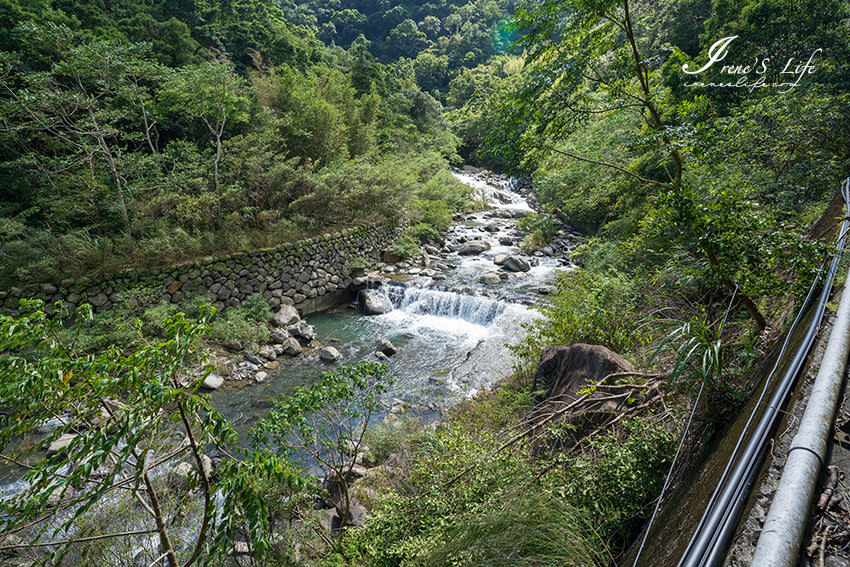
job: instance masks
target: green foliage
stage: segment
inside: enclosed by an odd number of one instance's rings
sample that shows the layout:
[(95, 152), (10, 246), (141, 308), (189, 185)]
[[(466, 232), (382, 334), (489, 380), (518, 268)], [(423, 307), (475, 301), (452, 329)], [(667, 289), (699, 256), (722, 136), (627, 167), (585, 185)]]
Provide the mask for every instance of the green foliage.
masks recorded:
[(601, 567), (608, 564), (610, 559), (602, 535), (603, 531), (588, 518), (585, 511), (557, 493), (557, 489), (537, 487), (527, 495), (518, 496), (510, 495), (500, 504), (489, 506), (466, 518), (463, 526), (455, 525), (448, 530), (445, 547), (435, 550), (423, 563), (432, 565), (448, 564), (461, 564), (467, 566), (488, 566), (507, 563), (527, 567), (542, 565), (565, 567), (594, 566)]
[(624, 432), (610, 432), (592, 440), (592, 449), (583, 455), (565, 460), (562, 481), (559, 485), (561, 497), (574, 506), (588, 510), (597, 530), (602, 533), (616, 533), (619, 542), (628, 544), (641, 528), (641, 519), (647, 514), (646, 505), (660, 493), (677, 441), (677, 434), (664, 424), (648, 418), (635, 418), (624, 423)]
[(511, 381), (455, 410), (447, 421), (434, 430), (387, 426), (380, 428), (368, 442), (379, 450), (381, 460), (389, 457), (396, 472), (389, 479), (390, 490), (380, 500), (363, 530), (348, 531), (343, 540), (343, 554), (351, 564), (389, 566), (460, 565), (491, 565), (508, 561), (522, 565), (608, 565), (611, 553), (630, 540), (648, 503), (657, 495), (675, 446), (676, 435), (663, 424), (648, 418), (630, 419), (620, 430), (592, 439), (582, 455), (531, 458), (523, 443), (496, 452), (505, 434), (525, 422), (530, 396), (527, 383)]
[(392, 244), (390, 248), (393, 253), (404, 259), (408, 259), (419, 253), (419, 246), (416, 239), (416, 233), (409, 229), (400, 235)]
[[(32, 12), (14, 32), (26, 41), (27, 49), (0, 55), (0, 107), (3, 111), (0, 162), (0, 226), (0, 287), (20, 280), (60, 280), (64, 277), (108, 273), (131, 266), (166, 264), (212, 254), (266, 247), (336, 227), (393, 218), (420, 201), (411, 198), (422, 188), (455, 210), (466, 206), (456, 182), (441, 193), (431, 189), (445, 179), (457, 143), (441, 116), (441, 107), (434, 98), (402, 80), (374, 60), (362, 44), (349, 53), (327, 50), (321, 64), (299, 46), (276, 8), (261, 0), (251, 0), (232, 7), (206, 2), (198, 14), (182, 14), (206, 43), (208, 33), (240, 44), (227, 46), (237, 58), (228, 59), (217, 44), (215, 57), (182, 57), (180, 66), (166, 67), (148, 44), (90, 30), (78, 32), (42, 13)], [(430, 225), (445, 224), (445, 212), (439, 203), (426, 206)], [(254, 50), (253, 71), (246, 71), (244, 49)], [(287, 54), (275, 51), (284, 44), (293, 49)], [(110, 22), (109, 15), (99, 14), (98, 23)], [(247, 37), (249, 25), (256, 25), (255, 36)]]
[(552, 296), (551, 303), (540, 308), (544, 317), (530, 326), (527, 336), (514, 348), (522, 366), (536, 363), (543, 348), (549, 345), (568, 345), (578, 342), (603, 345), (621, 354), (633, 353), (650, 339), (640, 327), (643, 316), (638, 309), (639, 299), (637, 283), (624, 274), (618, 273), (606, 275), (577, 268), (560, 275), (556, 281), (557, 293)]
[(256, 342), (261, 344), (269, 339), (269, 330), (266, 322), (271, 318), (272, 312), (266, 300), (261, 295), (254, 295), (246, 299), (241, 306), (228, 308), (223, 314), (214, 318), (210, 326), (210, 337), (221, 342), (236, 340), (242, 343)]
[[(385, 365), (372, 362), (362, 362), (355, 365), (340, 366), (329, 372), (323, 372), (319, 380), (307, 387), (299, 387), (278, 402), (271, 411), (252, 432), (255, 440), (264, 445), (275, 439), (280, 445), (279, 449), (289, 454), (294, 448), (288, 443), (291, 435), (298, 436), (307, 444), (313, 446), (320, 452), (343, 453), (347, 451), (347, 442), (357, 439), (368, 426), (367, 420), (362, 419), (378, 410), (381, 395), (386, 392), (393, 379)], [(331, 422), (323, 412), (333, 414), (335, 419)]]
[(382, 63), (396, 63), (396, 67), (411, 70), (413, 78), (419, 87), (440, 98), (446, 92), (449, 82), (457, 72), (486, 62), (490, 57), (507, 51), (513, 35), (512, 28), (504, 25), (514, 2), (499, 0), (452, 0), (440, 4), (407, 2), (391, 4), (356, 0), (342, 6), (337, 4), (327, 5), (315, 0), (307, 0), (299, 3), (285, 4), (284, 9), (290, 21), (317, 29), (319, 38), (326, 42), (353, 48), (366, 45)]
[[(12, 539), (37, 543), (62, 531), (62, 542), (36, 551), (45, 562), (79, 564), (81, 556), (97, 562), (121, 552), (127, 539), (138, 541), (147, 562), (164, 552), (172, 555), (172, 562), (215, 564), (228, 552), (237, 534), (246, 535), (259, 550), (270, 545), (268, 506), (248, 479), (267, 478), (294, 489), (300, 482), (286, 462), (268, 453), (256, 453), (242, 460), (230, 456), (238, 453), (236, 432), (196, 389), (205, 374), (195, 374), (186, 388), (181, 385), (187, 363), (196, 358), (195, 349), (207, 326), (206, 315), (192, 323), (179, 314), (164, 321), (165, 339), (151, 343), (138, 342), (135, 349), (125, 354), (114, 346), (89, 355), (63, 339), (66, 313), (45, 314), (42, 302), (23, 300), (21, 317), (0, 316), (0, 349), (5, 353), (0, 362), (0, 404), (11, 411), (0, 416), (0, 445), (11, 462), (27, 462), (25, 490), (0, 504), (1, 545)], [(225, 457), (216, 469), (215, 479), (206, 473), (203, 457), (209, 445), (224, 448)], [(188, 458), (189, 476), (169, 487), (163, 468), (169, 468)], [(115, 527), (123, 525), (143, 526), (141, 536), (128, 536)], [(74, 327), (92, 316), (87, 304), (76, 311)], [(36, 432), (50, 416), (57, 417), (56, 426), (44, 435)], [(138, 539), (152, 536), (158, 538), (160, 551), (150, 550)], [(44, 451), (61, 438), (68, 444), (54, 453)], [(132, 496), (136, 493), (156, 506), (142, 506)], [(95, 519), (111, 513), (108, 526)], [(96, 536), (91, 540), (75, 541), (82, 536)], [(20, 443), (21, 438), (32, 438), (33, 443)], [(132, 493), (117, 489), (132, 486)], [(186, 545), (172, 546), (178, 539)]]
[(336, 510), (342, 528), (346, 527), (350, 519), (352, 501), (350, 492), (351, 472), (361, 454), (363, 440), (380, 407), (380, 399), (394, 380), (385, 365), (372, 362), (361, 362), (355, 365), (340, 366), (331, 371), (322, 373), (320, 379), (309, 386), (297, 388), (290, 394), (277, 402), (269, 413), (251, 432), (255, 443), (263, 447), (271, 445), (280, 453), (291, 458), (304, 455), (323, 466), (333, 480), (334, 491), (326, 491), (321, 494)]
[(518, 228), (527, 233), (522, 244), (522, 248), (527, 251), (534, 251), (548, 244), (554, 237), (557, 233), (557, 227), (551, 216), (547, 214), (529, 213), (524, 216), (518, 223)]

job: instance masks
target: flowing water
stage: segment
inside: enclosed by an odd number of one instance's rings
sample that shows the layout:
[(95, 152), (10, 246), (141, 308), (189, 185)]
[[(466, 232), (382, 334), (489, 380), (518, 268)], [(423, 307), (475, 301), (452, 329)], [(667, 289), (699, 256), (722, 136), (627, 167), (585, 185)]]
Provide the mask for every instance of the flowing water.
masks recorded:
[[(409, 269), (410, 274), (400, 274), (396, 266), (384, 266), (390, 277), (379, 277), (371, 284), (390, 300), (395, 309), (383, 315), (363, 316), (356, 305), (344, 305), (306, 318), (315, 327), (320, 343), (336, 347), (342, 355), (339, 365), (374, 359), (375, 348), (382, 339), (389, 339), (399, 350), (387, 363), (396, 381), (384, 399), (385, 413), (410, 412), (433, 418), (444, 408), (489, 386), (511, 373), (513, 361), (509, 346), (520, 341), (525, 333), (523, 326), (541, 315), (529, 306), (545, 301), (548, 283), (558, 271), (571, 268), (561, 252), (525, 256), (518, 250), (523, 235), (517, 228), (518, 217), (532, 210), (510, 179), (481, 175), (468, 169), (455, 175), (475, 189), (476, 197), (491, 204), (490, 209), (467, 215), (449, 229), (444, 247), (431, 258), (430, 270)], [(319, 360), (317, 348), (293, 358), (281, 357), (264, 383), (228, 382), (212, 394), (212, 403), (233, 423), (243, 440), (248, 430), (267, 413), (274, 399), (297, 386), (309, 384), (333, 366)], [(498, 255), (519, 255), (531, 265), (528, 272), (506, 272), (493, 262)], [(0, 470), (0, 492), (15, 493), (26, 487), (18, 472)], [(491, 249), (474, 256), (460, 256), (455, 249), (470, 240), (486, 240)], [(498, 283), (481, 284), (480, 276), (488, 271), (503, 274)], [(575, 235), (563, 233), (564, 242)]]
[[(520, 341), (526, 332), (522, 327), (541, 315), (529, 306), (545, 301), (541, 292), (549, 292), (548, 283), (558, 271), (571, 268), (562, 255), (523, 255), (518, 248), (523, 235), (517, 228), (518, 218), (532, 210), (527, 201), (515, 191), (511, 180), (482, 176), (467, 169), (454, 175), (475, 189), (475, 197), (490, 203), (490, 209), (467, 215), (448, 230), (446, 244), (439, 254), (433, 255), (429, 271), (410, 270), (411, 274), (389, 267), (389, 276), (371, 284), (388, 298), (395, 309), (383, 315), (362, 316), (355, 305), (346, 305), (308, 317), (323, 344), (334, 346), (342, 354), (341, 365), (376, 359), (373, 353), (381, 339), (389, 339), (400, 351), (387, 362), (396, 381), (383, 402), (387, 412), (409, 411), (431, 417), (462, 398), (469, 397), (511, 373), (513, 362), (510, 346)], [(316, 351), (282, 361), (265, 383), (241, 386), (229, 383), (213, 394), (213, 402), (243, 433), (267, 412), (273, 399), (296, 386), (311, 383), (332, 366), (321, 362)], [(493, 262), (497, 255), (518, 254), (531, 264), (529, 272), (506, 272)], [(491, 248), (479, 255), (463, 256), (451, 248), (473, 240), (485, 240)], [(478, 280), (486, 271), (504, 274), (499, 283), (484, 284)]]

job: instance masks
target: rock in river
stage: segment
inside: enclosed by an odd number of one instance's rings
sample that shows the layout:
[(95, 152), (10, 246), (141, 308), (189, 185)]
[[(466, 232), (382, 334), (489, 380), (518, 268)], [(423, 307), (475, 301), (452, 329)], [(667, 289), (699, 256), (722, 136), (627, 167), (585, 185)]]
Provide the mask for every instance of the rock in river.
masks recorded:
[(497, 284), (501, 282), (501, 278), (497, 273), (493, 272), (486, 272), (480, 276), (479, 281), (482, 283), (490, 285)]
[(283, 344), (289, 338), (289, 334), (287, 330), (283, 329), (276, 329), (271, 332), (270, 337), (271, 342), (275, 344)]
[(526, 272), (530, 270), (530, 266), (528, 262), (522, 258), (518, 256), (514, 255), (509, 255), (504, 259), (503, 266), (507, 269), (514, 272)]
[(394, 355), (398, 352), (398, 348), (392, 343), (387, 339), (382, 339), (376, 350), (376, 351), (388, 356)]
[(388, 313), (393, 310), (393, 306), (388, 297), (377, 290), (369, 289), (363, 289), (358, 294), (358, 300), (364, 314), (371, 315)]
[(301, 354), (303, 349), (297, 339), (293, 337), (289, 337), (281, 345), (284, 349), (285, 354), (292, 356), (295, 356)]
[(304, 320), (299, 320), (296, 324), (288, 326), (288, 332), (294, 337), (309, 342), (316, 338), (315, 328)]
[(341, 359), (341, 355), (339, 351), (335, 348), (331, 346), (326, 346), (319, 350), (319, 356), (322, 361), (327, 362), (333, 362), (337, 361)]
[(480, 254), (490, 249), (491, 247), (489, 243), (485, 241), (481, 240), (474, 240), (465, 244), (458, 250), (458, 254), (463, 255), (475, 255)]
[(281, 305), (279, 311), (274, 316), (272, 321), (276, 326), (285, 327), (297, 323), (300, 319), (297, 309), (291, 305)]
[(203, 388), (211, 390), (215, 390), (219, 388), (224, 382), (224, 378), (216, 373), (210, 373), (206, 377), (201, 384)]

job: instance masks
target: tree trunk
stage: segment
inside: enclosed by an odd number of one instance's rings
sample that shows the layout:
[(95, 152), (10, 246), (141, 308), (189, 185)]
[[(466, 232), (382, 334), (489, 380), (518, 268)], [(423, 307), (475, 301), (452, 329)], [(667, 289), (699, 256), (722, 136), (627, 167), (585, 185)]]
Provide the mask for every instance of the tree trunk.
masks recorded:
[(151, 507), (153, 510), (160, 542), (160, 550), (167, 559), (170, 567), (179, 567), (178, 560), (169, 536), (166, 523), (162, 513), (157, 494), (146, 469), (143, 476), (148, 495), (151, 502)]
[(130, 234), (130, 223), (124, 197), (122, 183), (115, 164), (112, 153), (102, 134), (101, 128), (91, 109), (88, 110), (95, 129), (95, 137), (104, 155), (106, 156), (111, 177), (116, 187), (125, 233)]

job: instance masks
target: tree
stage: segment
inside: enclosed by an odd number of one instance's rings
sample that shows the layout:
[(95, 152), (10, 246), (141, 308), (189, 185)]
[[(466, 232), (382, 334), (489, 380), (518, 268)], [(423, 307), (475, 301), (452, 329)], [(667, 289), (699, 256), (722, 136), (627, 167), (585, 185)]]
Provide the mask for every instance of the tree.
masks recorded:
[(25, 25), (22, 30), (30, 36), (32, 48), (43, 50), (51, 63), (48, 71), (15, 73), (20, 63), (7, 58), (5, 68), (0, 71), (0, 87), (3, 91), (3, 117), (0, 127), (11, 136), (20, 150), (19, 164), (36, 171), (49, 186), (56, 186), (58, 178), (72, 171), (81, 176), (82, 185), (97, 185), (101, 172), (105, 170), (116, 196), (124, 231), (131, 233), (126, 180), (132, 158), (127, 158), (128, 149), (134, 147), (138, 135), (142, 137), (154, 154), (155, 122), (149, 113), (152, 109), (150, 87), (162, 79), (163, 69), (148, 59), (149, 48), (143, 44), (126, 46), (109, 41), (86, 41), (63, 26)]
[(416, 58), (413, 63), (413, 68), (416, 81), (420, 88), (427, 91), (435, 91), (445, 85), (447, 79), (448, 59), (445, 55), (438, 56), (429, 51), (422, 51)]
[(352, 472), (362, 452), (364, 436), (379, 408), (380, 397), (387, 389), (392, 379), (385, 365), (372, 362), (363, 362), (350, 366), (340, 366), (332, 371), (323, 373), (319, 381), (308, 387), (299, 388), (276, 404), (267, 417), (262, 420), (254, 432), (256, 442), (262, 445), (272, 444), (281, 448), (287, 456), (296, 452), (305, 454), (324, 467), (333, 486), (329, 496), (340, 520), (340, 525), (343, 529), (350, 520), (351, 504), (350, 487), (353, 477)]
[(215, 192), (220, 192), (220, 182), (219, 169), (222, 156), (222, 144), (228, 128), (235, 129), (249, 119), (250, 99), (244, 94), (245, 84), (243, 80), (236, 76), (230, 64), (223, 61), (214, 61), (195, 66), (189, 66), (176, 70), (164, 84), (158, 96), (158, 100), (162, 113), (173, 116), (178, 121), (181, 116), (193, 121), (199, 121), (210, 135), (215, 146), (215, 151), (213, 163)]
[[(234, 430), (197, 390), (207, 373), (186, 373), (186, 366), (197, 362), (196, 339), (207, 330), (207, 318), (192, 323), (180, 314), (165, 321), (167, 340), (157, 344), (140, 343), (128, 354), (113, 346), (93, 355), (80, 352), (75, 343), (92, 311), (85, 305), (74, 314), (74, 326), (66, 328), (68, 314), (58, 304), (50, 316), (41, 302), (22, 300), (20, 317), (0, 316), (0, 408), (0, 460), (26, 471), (24, 491), (0, 503), (0, 552), (28, 552), (59, 565), (64, 558), (77, 565), (80, 558), (102, 563), (125, 549), (138, 553), (146, 564), (164, 561), (171, 567), (216, 563), (228, 551), (238, 530), (245, 528), (255, 549), (269, 546), (269, 510), (252, 479), (273, 479), (292, 488), (300, 482), (285, 461), (263, 450), (240, 459)], [(214, 447), (222, 457), (212, 473), (212, 461), (206, 453)], [(24, 436), (34, 436), (35, 444), (20, 443)]]
[[(747, 288), (730, 276), (738, 265), (734, 256), (721, 258), (716, 226), (695, 212), (694, 191), (683, 176), (682, 140), (676, 138), (675, 130), (662, 120), (665, 92), (657, 68), (657, 61), (642, 54), (642, 39), (637, 35), (630, 0), (546, 0), (527, 4), (517, 11), (516, 27), (527, 32), (517, 41), (517, 46), (528, 50), (527, 75), (516, 95), (504, 109), (505, 123), (491, 139), (494, 145), (518, 162), (526, 160), (533, 162), (548, 151), (618, 171), (642, 185), (652, 186), (670, 207), (670, 221), (691, 253), (708, 261), (714, 274), (729, 291), (740, 289), (737, 295), (761, 330), (767, 323)], [(636, 111), (644, 122), (646, 143), (657, 148), (656, 162), (644, 173), (599, 157), (573, 153), (557, 147), (557, 142), (595, 115), (620, 111)]]
[(403, 21), (390, 31), (389, 36), (389, 41), (398, 51), (402, 55), (412, 58), (416, 57), (417, 54), (428, 46), (429, 42), (426, 35), (418, 29), (418, 27), (412, 19), (408, 18)]

